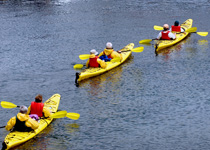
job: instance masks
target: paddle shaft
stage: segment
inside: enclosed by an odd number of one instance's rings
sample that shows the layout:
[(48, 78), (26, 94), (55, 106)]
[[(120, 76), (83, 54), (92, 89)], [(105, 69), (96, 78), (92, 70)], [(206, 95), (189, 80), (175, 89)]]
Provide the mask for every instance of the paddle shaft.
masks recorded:
[(1, 126), (0, 128), (5, 128), (7, 126)]

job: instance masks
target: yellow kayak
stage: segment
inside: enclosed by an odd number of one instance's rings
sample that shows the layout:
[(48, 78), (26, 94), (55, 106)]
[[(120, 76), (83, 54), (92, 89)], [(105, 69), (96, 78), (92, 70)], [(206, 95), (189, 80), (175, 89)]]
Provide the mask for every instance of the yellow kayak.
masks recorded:
[(105, 62), (107, 63), (107, 67), (105, 69), (99, 68), (101, 67), (96, 68), (92, 68), (92, 67), (86, 69), (79, 73), (77, 71), (76, 76), (75, 82), (78, 83), (78, 81), (79, 81), (92, 77), (99, 75), (116, 67), (123, 63), (131, 54), (133, 52), (131, 51), (134, 47), (134, 43), (131, 43), (129, 44), (120, 50), (121, 52), (122, 57), (123, 59), (119, 62)]
[[(9, 149), (13, 147), (21, 144), (31, 139), (43, 130), (51, 123), (53, 119), (49, 118), (45, 119), (40, 119), (39, 122), (39, 128), (33, 131), (27, 132), (21, 132), (15, 131), (11, 132), (6, 136), (4, 141), (2, 145), (3, 145), (3, 148), (1, 149)], [(59, 94), (55, 94), (44, 103), (44, 107), (45, 107), (49, 108), (51, 112), (57, 112), (58, 107), (60, 102), (60, 96)]]
[[(157, 52), (162, 49), (169, 47), (181, 41), (186, 37), (188, 36), (189, 32), (185, 32), (183, 33), (176, 33), (176, 39), (174, 40), (160, 40), (155, 44), (155, 48), (156, 52)], [(191, 19), (189, 19), (187, 20), (179, 26), (181, 26), (181, 27), (185, 29), (185, 31), (190, 28), (192, 27), (193, 20)]]

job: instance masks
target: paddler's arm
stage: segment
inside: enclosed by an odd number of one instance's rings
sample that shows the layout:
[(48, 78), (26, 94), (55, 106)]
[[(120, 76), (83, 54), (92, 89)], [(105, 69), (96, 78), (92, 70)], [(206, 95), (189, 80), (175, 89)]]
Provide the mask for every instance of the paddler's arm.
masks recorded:
[(98, 58), (97, 61), (100, 65), (101, 68), (105, 69), (106, 67), (106, 62), (105, 62), (102, 60)]
[(97, 56), (99, 57), (103, 55), (104, 55), (103, 51)]
[(171, 32), (170, 31), (168, 35), (172, 40), (176, 39), (176, 35)]
[(4, 128), (8, 131), (9, 131), (13, 128), (16, 123), (16, 117), (12, 117), (7, 123), (6, 127)]
[(33, 119), (29, 117), (30, 118), (26, 121), (25, 125), (28, 127), (29, 127), (34, 130), (38, 128), (39, 127), (39, 123)]
[(48, 108), (44, 107), (43, 108), (44, 117), (48, 118), (51, 114), (50, 110)]
[(119, 53), (115, 51), (114, 50), (111, 54), (111, 56), (114, 60), (114, 58), (118, 58), (119, 57), (121, 61), (122, 59), (122, 55)]
[(89, 58), (86, 63), (86, 66), (88, 69), (89, 65)]
[(157, 37), (156, 39), (158, 40), (162, 37), (162, 33), (160, 32)]
[(181, 27), (181, 31), (182, 33), (185, 32), (185, 29)]

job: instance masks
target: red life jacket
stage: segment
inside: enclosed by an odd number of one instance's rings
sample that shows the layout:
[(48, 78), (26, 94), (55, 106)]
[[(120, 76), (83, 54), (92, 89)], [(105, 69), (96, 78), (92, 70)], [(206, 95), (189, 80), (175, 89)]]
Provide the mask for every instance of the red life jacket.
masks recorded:
[(31, 109), (30, 114), (36, 114), (40, 117), (42, 117), (43, 116), (43, 112), (42, 114), (44, 105), (43, 103), (32, 102), (31, 105)]
[[(106, 57), (113, 59), (111, 56), (111, 54)], [(105, 55), (104, 51), (103, 54)]]
[(162, 35), (161, 39), (164, 40), (171, 40), (171, 39), (168, 35), (170, 31), (164, 32), (165, 31), (160, 32), (162, 33)]
[(181, 26), (174, 26), (172, 25), (171, 27), (171, 31), (181, 32)]
[(95, 58), (89, 58), (89, 67), (99, 67), (99, 63), (97, 62), (98, 56), (93, 57)]

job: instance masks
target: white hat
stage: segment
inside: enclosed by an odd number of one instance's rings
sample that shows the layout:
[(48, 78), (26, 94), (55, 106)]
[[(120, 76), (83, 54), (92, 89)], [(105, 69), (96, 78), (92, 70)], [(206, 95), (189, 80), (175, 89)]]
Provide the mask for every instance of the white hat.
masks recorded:
[(26, 106), (22, 105), (20, 107), (20, 112), (24, 114), (26, 114), (28, 110), (28, 108)]
[(163, 28), (168, 29), (169, 29), (169, 25), (168, 24), (165, 24), (164, 23)]
[(112, 48), (112, 43), (111, 42), (107, 42), (106, 44), (106, 48)]
[(99, 53), (94, 49), (93, 49), (89, 51), (91, 52), (89, 53), (96, 55)]

